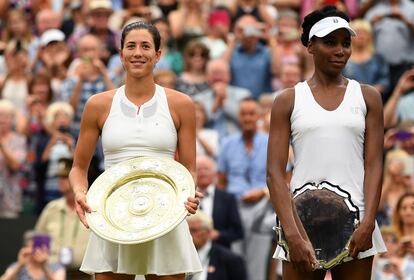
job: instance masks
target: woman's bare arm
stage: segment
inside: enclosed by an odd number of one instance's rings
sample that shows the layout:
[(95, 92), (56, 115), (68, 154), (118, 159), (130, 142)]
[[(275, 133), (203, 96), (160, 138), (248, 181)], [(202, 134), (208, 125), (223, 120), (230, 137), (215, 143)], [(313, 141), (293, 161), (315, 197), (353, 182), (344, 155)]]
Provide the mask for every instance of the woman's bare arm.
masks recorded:
[(271, 201), (280, 221), (289, 246), (291, 263), (299, 269), (305, 271), (311, 271), (315, 260), (314, 252), (295, 210), (292, 198), (288, 187), (285, 182), (285, 175), (289, 149), (289, 142), (291, 130), (290, 123), (290, 116), (293, 110), (294, 100), (294, 89), (286, 89), (276, 99), (272, 108), (270, 129), (268, 145), (267, 166), (267, 184), (269, 189)]
[(91, 97), (87, 102), (84, 109), (81, 121), (80, 132), (75, 151), (73, 165), (69, 177), (70, 183), (75, 194), (76, 206), (76, 210), (82, 223), (87, 227), (87, 225), (84, 212), (91, 210), (86, 203), (86, 194), (88, 187), (88, 171), (91, 159), (94, 153), (97, 141), (99, 137), (101, 128), (100, 124), (104, 114), (106, 115), (105, 105), (105, 92)]

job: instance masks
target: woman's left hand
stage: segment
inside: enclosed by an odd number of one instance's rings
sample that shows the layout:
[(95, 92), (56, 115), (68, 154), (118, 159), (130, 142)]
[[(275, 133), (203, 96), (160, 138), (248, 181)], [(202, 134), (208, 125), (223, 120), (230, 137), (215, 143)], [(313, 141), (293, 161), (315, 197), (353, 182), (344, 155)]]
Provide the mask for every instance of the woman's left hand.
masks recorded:
[(349, 255), (354, 259), (358, 258), (357, 257), (359, 252), (361, 252), (365, 251), (369, 249), (373, 246), (372, 241), (372, 234), (374, 230), (375, 226), (375, 224), (367, 224), (361, 223), (354, 232), (351, 239), (349, 247)]
[(202, 198), (203, 196), (204, 195), (200, 192), (196, 191), (195, 193), (195, 197), (188, 197), (187, 201), (184, 204), (186, 209), (188, 210), (189, 214), (195, 214), (198, 208), (200, 201), (199, 203), (199, 198)]

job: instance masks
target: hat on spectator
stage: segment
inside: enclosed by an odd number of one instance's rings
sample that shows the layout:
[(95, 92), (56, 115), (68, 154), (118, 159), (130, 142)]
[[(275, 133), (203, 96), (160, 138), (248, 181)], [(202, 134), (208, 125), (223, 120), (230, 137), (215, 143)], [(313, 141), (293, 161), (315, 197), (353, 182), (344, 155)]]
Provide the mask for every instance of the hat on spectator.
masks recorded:
[(209, 25), (212, 26), (216, 26), (217, 24), (228, 25), (230, 24), (230, 17), (228, 13), (226, 11), (222, 10), (215, 10), (217, 11), (213, 11), (209, 14), (208, 21)]
[(57, 176), (62, 177), (68, 177), (71, 169), (72, 168), (73, 160), (72, 158), (60, 158), (59, 160), (58, 158), (57, 172)]
[(109, 0), (90, 0), (89, 5), (89, 11), (92, 11), (100, 9), (106, 10), (110, 12), (112, 12), (113, 8), (112, 6), (112, 2)]
[(49, 43), (54, 42), (60, 42), (65, 40), (65, 35), (61, 30), (57, 29), (50, 29), (46, 31), (41, 35), (40, 42), (42, 46), (47, 46)]

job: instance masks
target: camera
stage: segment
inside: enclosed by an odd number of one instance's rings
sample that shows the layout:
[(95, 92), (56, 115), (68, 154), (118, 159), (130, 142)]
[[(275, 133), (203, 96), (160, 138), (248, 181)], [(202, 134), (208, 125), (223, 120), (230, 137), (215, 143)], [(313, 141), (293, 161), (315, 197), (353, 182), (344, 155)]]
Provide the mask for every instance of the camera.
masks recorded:
[(60, 126), (58, 129), (59, 132), (64, 133), (70, 133), (70, 128), (65, 126)]
[(257, 36), (257, 37), (261, 36), (262, 32), (260, 29), (255, 26), (245, 26), (243, 29), (243, 34), (246, 36)]

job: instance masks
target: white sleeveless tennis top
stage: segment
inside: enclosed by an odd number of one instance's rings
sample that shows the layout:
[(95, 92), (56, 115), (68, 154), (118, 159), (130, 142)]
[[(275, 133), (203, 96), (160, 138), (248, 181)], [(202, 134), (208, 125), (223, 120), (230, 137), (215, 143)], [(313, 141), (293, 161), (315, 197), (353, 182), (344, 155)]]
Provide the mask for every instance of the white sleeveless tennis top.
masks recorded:
[(130, 101), (125, 94), (125, 85), (118, 88), (113, 98), (111, 109), (102, 130), (102, 142), (105, 159), (105, 170), (113, 165), (122, 161), (140, 156), (152, 156), (173, 158), (176, 150), (177, 140), (177, 134), (175, 126), (169, 110), (166, 94), (163, 87), (156, 85), (155, 93), (151, 99), (139, 107)]
[(326, 181), (339, 186), (350, 194), (353, 202), (359, 207), (360, 211), (364, 211), (364, 195), (363, 191), (364, 175), (364, 161), (363, 157), (364, 149), (365, 118), (367, 110), (359, 82), (349, 80), (343, 100), (335, 110), (331, 111), (326, 110), (317, 103), (306, 81), (299, 83), (295, 86), (295, 97), (294, 108), (290, 118), (291, 124), (291, 138), (295, 157), (295, 161), (291, 185), (291, 192), (307, 183), (311, 182), (318, 183)]

